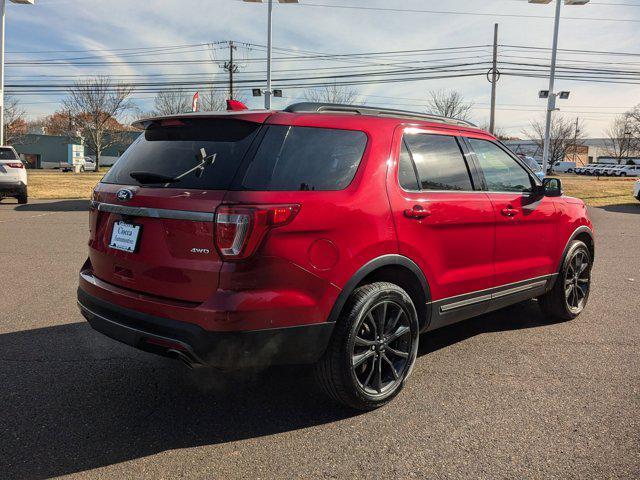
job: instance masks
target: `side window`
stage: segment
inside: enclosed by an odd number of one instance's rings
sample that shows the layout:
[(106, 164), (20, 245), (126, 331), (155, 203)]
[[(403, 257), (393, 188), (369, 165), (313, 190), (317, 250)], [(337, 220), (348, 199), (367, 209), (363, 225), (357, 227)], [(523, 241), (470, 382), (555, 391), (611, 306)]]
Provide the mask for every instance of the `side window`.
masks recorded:
[(473, 186), (468, 168), (456, 138), (452, 136), (425, 134), (406, 134), (404, 139), (417, 172), (420, 186), (422, 190), (442, 190), (469, 191), (473, 190)]
[(242, 180), (241, 187), (250, 190), (279, 191), (333, 191), (345, 189), (353, 180), (364, 153), (367, 143), (367, 137), (364, 132), (323, 128), (280, 126), (271, 125), (268, 129)]
[(407, 191), (419, 191), (420, 189), (414, 164), (411, 158), (411, 155), (405, 142), (403, 139), (399, 162), (399, 181), (402, 188)]
[(484, 175), (488, 190), (498, 192), (524, 192), (531, 191), (533, 186), (531, 177), (523, 167), (514, 159), (499, 147), (493, 143), (488, 141), (470, 138), (468, 140), (476, 155), (482, 171)]

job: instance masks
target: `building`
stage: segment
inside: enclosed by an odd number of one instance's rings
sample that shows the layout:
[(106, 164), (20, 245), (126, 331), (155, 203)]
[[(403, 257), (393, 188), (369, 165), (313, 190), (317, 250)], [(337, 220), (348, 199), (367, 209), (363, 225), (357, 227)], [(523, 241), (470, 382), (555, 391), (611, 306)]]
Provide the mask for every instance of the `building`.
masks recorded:
[(81, 151), (84, 157), (84, 147), (80, 139), (71, 137), (36, 134), (26, 134), (20, 138), (18, 142), (13, 145), (15, 149), (20, 156), (27, 168), (59, 168), (61, 163), (69, 163), (70, 157), (75, 152)]
[[(50, 169), (60, 167), (61, 163), (71, 163), (71, 159), (80, 155), (84, 158), (86, 156), (92, 156), (80, 138), (39, 134), (25, 134), (13, 145), (27, 168)], [(140, 134), (137, 130), (132, 132), (124, 132), (124, 141), (105, 149), (102, 153), (102, 165), (107, 166), (113, 165), (117, 159)]]

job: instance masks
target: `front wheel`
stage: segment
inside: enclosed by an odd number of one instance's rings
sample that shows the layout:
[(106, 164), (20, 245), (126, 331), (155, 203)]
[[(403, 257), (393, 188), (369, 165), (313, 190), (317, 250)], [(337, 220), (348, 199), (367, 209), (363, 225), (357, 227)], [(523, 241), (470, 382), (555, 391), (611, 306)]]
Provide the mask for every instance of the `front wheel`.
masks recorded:
[(592, 261), (591, 254), (584, 242), (576, 240), (572, 242), (552, 290), (537, 299), (542, 311), (549, 320), (571, 320), (577, 317), (584, 309), (587, 303), (590, 292)]
[(376, 282), (358, 288), (351, 294), (336, 324), (331, 341), (323, 357), (316, 366), (316, 373), (320, 384), (329, 396), (337, 402), (358, 410), (370, 410), (383, 406), (394, 398), (401, 390), (414, 365), (418, 348), (419, 328), (416, 309), (409, 295), (397, 285), (385, 282)]

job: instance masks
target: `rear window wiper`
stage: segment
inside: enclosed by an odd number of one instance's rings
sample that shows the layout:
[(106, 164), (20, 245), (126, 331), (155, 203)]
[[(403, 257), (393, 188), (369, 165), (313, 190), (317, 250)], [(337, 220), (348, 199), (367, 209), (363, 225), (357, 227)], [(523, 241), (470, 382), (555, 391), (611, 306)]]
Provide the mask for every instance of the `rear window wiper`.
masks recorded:
[(156, 173), (135, 171), (130, 173), (130, 177), (143, 184), (151, 184), (162, 183), (166, 186), (177, 182), (194, 171), (197, 178), (201, 177), (206, 166), (210, 166), (214, 163), (217, 154), (207, 155), (205, 148), (201, 148), (199, 153), (195, 158), (200, 161), (196, 166), (174, 177)]
[(149, 172), (139, 171), (134, 171), (129, 174), (129, 176), (137, 181), (142, 184), (150, 184), (163, 183), (167, 184), (174, 183), (178, 182), (180, 180), (175, 177)]

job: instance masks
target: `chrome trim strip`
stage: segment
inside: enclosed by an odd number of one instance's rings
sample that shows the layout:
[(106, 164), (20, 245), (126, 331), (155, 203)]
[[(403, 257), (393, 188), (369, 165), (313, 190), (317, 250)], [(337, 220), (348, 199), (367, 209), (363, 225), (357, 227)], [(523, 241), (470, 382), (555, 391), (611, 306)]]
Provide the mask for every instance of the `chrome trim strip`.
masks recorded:
[(135, 207), (96, 202), (92, 201), (90, 206), (98, 211), (136, 217), (143, 217), (163, 219), (182, 220), (200, 222), (214, 222), (214, 213), (192, 211), (161, 209), (142, 207)]
[(498, 292), (491, 295), (492, 299), (499, 298), (513, 294), (536, 288), (542, 286), (546, 285), (547, 280), (521, 286)]
[(491, 294), (481, 296), (444, 305), (440, 307), (440, 312), (445, 312), (456, 309), (482, 302), (487, 301), (493, 299)]
[[(549, 280), (557, 275), (557, 273), (551, 274), (533, 278), (476, 291), (458, 295), (430, 302), (430, 304), (437, 304), (447, 302), (439, 308), (441, 314), (449, 311), (487, 301), (504, 297), (510, 295), (537, 288), (546, 285)], [(450, 300), (460, 297), (473, 295), (482, 293), (487, 291), (487, 293), (455, 302), (449, 303)], [(519, 285), (518, 286), (502, 290), (500, 290), (510, 285)]]

